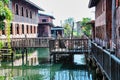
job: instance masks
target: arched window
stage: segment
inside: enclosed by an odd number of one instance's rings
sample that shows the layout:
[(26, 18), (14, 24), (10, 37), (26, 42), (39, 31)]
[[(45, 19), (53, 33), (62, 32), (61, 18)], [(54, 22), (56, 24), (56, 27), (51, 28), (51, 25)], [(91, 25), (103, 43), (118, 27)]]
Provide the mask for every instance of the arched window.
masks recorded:
[(30, 11), (30, 17), (32, 20), (32, 11)]
[(28, 17), (28, 9), (26, 9), (26, 17)]
[(25, 8), (21, 7), (21, 16), (24, 16), (24, 9)]
[(24, 34), (24, 25), (22, 23), (22, 34)]
[(18, 4), (15, 4), (15, 14), (18, 15), (19, 15), (19, 9)]

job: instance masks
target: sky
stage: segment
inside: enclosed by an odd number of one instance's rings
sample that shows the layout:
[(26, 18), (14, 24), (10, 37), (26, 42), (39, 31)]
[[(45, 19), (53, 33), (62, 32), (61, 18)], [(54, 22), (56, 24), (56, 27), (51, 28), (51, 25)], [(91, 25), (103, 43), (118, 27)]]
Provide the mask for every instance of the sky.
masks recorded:
[(55, 20), (53, 21), (56, 26), (60, 26), (62, 22), (63, 24), (64, 20), (69, 18), (70, 17), (74, 18), (75, 22), (80, 21), (83, 19), (81, 18), (88, 17), (92, 19), (94, 19), (94, 8), (88, 8), (88, 6), (89, 0), (30, 0), (35, 3), (39, 6), (45, 10), (45, 13), (53, 15), (55, 18)]

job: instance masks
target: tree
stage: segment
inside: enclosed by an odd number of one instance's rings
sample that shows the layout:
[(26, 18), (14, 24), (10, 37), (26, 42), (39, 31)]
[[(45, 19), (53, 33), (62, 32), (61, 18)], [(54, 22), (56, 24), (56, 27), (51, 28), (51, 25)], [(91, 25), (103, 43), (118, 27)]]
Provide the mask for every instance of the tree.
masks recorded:
[(87, 23), (91, 21), (91, 19), (89, 18), (83, 18), (81, 22), (80, 23), (82, 26), (82, 31), (86, 36), (90, 37), (91, 35), (91, 29), (92, 29), (90, 24)]
[[(10, 22), (12, 19), (12, 13), (10, 9), (8, 8), (9, 0), (0, 0), (0, 30), (6, 30), (8, 43), (10, 42)], [(3, 44), (2, 46), (2, 42), (0, 42), (0, 48), (2, 48)], [(8, 44), (8, 47), (10, 47), (10, 44)], [(6, 25), (6, 29), (5, 27)]]
[(69, 37), (73, 34), (71, 34), (73, 30), (71, 29), (73, 29), (72, 26), (73, 28), (74, 18), (69, 18), (65, 20), (64, 23), (64, 31), (65, 37)]
[(65, 24), (64, 25), (64, 33), (65, 37), (70, 37), (72, 29), (70, 25), (67, 23)]

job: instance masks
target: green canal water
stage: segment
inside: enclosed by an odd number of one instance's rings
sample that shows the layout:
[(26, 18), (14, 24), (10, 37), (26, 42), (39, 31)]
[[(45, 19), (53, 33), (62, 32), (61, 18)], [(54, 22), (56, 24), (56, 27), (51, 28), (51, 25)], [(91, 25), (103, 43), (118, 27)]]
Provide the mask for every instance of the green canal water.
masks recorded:
[[(27, 59), (28, 61), (23, 63), (27, 63), (27, 65), (23, 65), (22, 60), (23, 59), (19, 58), (12, 63), (6, 62), (8, 63), (4, 62), (1, 62), (0, 65), (0, 80), (93, 80), (94, 76), (91, 71), (88, 70), (88, 67), (86, 67), (84, 55), (75, 55), (74, 57), (74, 61), (71, 63), (65, 63), (53, 64), (48, 63), (49, 57), (49, 49), (45, 48), (39, 48), (35, 50), (33, 49), (28, 49), (31, 51), (27, 51), (31, 54), (28, 54), (28, 59)], [(18, 52), (19, 54), (19, 51)], [(24, 60), (25, 62), (25, 59)]]

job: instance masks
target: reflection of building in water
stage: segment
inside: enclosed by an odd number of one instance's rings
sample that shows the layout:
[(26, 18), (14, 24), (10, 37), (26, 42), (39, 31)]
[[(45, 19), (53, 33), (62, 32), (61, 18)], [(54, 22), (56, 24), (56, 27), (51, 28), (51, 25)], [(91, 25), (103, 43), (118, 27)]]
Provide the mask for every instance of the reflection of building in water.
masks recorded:
[[(38, 59), (37, 51), (33, 52), (29, 57), (28, 55), (28, 61), (26, 62), (26, 59), (24, 55), (24, 63), (27, 63), (30, 65), (38, 65), (39, 64)], [(23, 64), (22, 59), (23, 58), (16, 60), (13, 62), (14, 67), (15, 66), (21, 66)]]
[(51, 30), (52, 37), (57, 38), (58, 36), (63, 37), (64, 37), (64, 28), (60, 26), (55, 26), (57, 27), (52, 27)]

